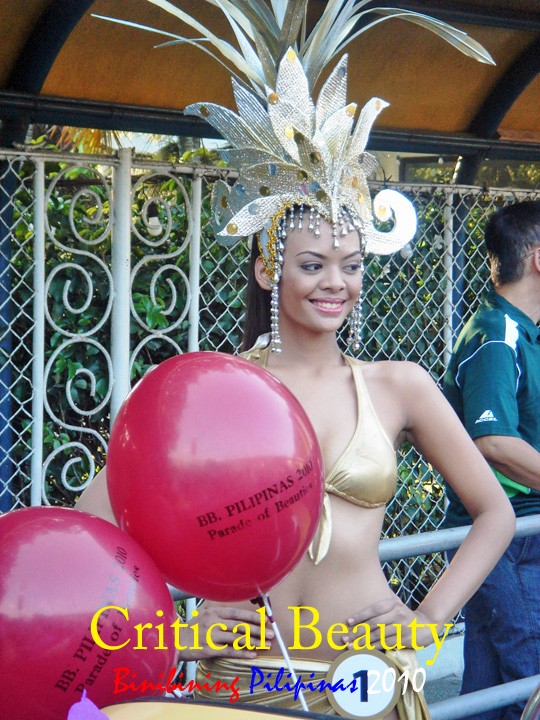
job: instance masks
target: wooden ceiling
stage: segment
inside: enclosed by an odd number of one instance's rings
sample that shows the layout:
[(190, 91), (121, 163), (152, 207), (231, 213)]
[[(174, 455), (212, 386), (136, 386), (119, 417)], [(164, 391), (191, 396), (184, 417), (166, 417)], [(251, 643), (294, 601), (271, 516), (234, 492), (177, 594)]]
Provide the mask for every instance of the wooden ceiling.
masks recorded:
[[(0, 0), (0, 28), (3, 40), (0, 50), (0, 115), (2, 119), (1, 146), (14, 141), (30, 122), (39, 122), (176, 134), (213, 134), (181, 113), (187, 104), (203, 99), (233, 106), (229, 74), (205, 53), (189, 44), (155, 49), (159, 37), (135, 28), (116, 25), (97, 18), (95, 14), (112, 16), (193, 37), (193, 30), (145, 0)], [(500, 156), (540, 159), (540, 3), (536, 0), (402, 0), (383, 4), (425, 12), (460, 27), (486, 47), (496, 61), (495, 68), (467, 58), (435, 35), (410, 23), (395, 19), (383, 22), (349, 45), (349, 98), (361, 105), (374, 95), (391, 103), (378, 120), (372, 140), (379, 149), (496, 154)], [(228, 26), (219, 10), (203, 0), (172, 0), (221, 35), (227, 34)], [(313, 14), (319, 13), (324, 0), (311, 0)]]

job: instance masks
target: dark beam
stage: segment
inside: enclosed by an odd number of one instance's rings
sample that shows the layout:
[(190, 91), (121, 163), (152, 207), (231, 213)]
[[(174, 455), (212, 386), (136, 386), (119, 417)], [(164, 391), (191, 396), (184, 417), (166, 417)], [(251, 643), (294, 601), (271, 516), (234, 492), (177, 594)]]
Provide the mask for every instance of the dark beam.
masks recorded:
[[(495, 138), (499, 127), (505, 116), (517, 99), (540, 72), (540, 35), (533, 43), (529, 45), (499, 79), (484, 101), (466, 131), (477, 137), (490, 140)], [(456, 182), (466, 184), (473, 184), (482, 156), (480, 152), (470, 153), (465, 150), (462, 154), (464, 158), (456, 177)]]
[[(486, 0), (482, 5), (463, 2), (452, 2), (452, 0), (394, 0), (389, 4), (394, 8), (406, 9), (435, 17), (450, 24), (469, 25), (479, 25), (497, 27), (519, 30), (529, 30), (536, 31), (540, 30), (540, 9), (518, 12), (505, 8), (494, 8), (493, 3)], [(375, 1), (374, 6), (380, 4)]]
[(88, 9), (95, 0), (52, 0), (39, 18), (26, 43), (19, 54), (7, 83), (5, 89), (27, 92), (39, 92), (57, 56), (71, 32)]
[(468, 131), (481, 137), (492, 137), (496, 132), (501, 122), (516, 100), (536, 77), (540, 71), (540, 35), (530, 46), (526, 48), (502, 76), (498, 79), (497, 83), (482, 104), (469, 126)]
[(14, 121), (23, 115), (30, 123), (66, 125), (77, 127), (152, 133), (177, 136), (208, 137), (219, 137), (218, 133), (210, 126), (197, 118), (184, 116), (183, 111), (159, 107), (109, 103), (73, 98), (66, 98), (0, 91), (0, 116), (2, 120)]
[[(120, 104), (114, 104), (71, 98), (50, 97), (20, 93), (0, 91), (0, 118), (15, 121), (23, 115), (30, 123), (54, 124), (170, 135), (215, 138), (220, 136), (211, 126), (194, 117), (185, 116), (181, 110)], [(469, 133), (452, 134), (418, 131), (373, 129), (370, 136), (370, 149), (377, 150), (447, 155), (479, 154), (493, 158), (522, 159), (528, 161), (540, 161), (540, 143), (506, 141), (478, 138)]]
[[(13, 91), (36, 93), (40, 91), (55, 60), (70, 33), (86, 11), (92, 4), (94, 0), (52, 0), (38, 19), (16, 61), (6, 84), (6, 88)], [(0, 134), (0, 146), (10, 146), (24, 139), (30, 122), (25, 116), (21, 115), (15, 119), (10, 119), (2, 123)]]
[(480, 138), (468, 133), (453, 134), (419, 131), (407, 131), (398, 129), (382, 130), (375, 129), (371, 131), (369, 149), (374, 150), (383, 150), (391, 152), (410, 152), (422, 154), (449, 155), (461, 156), (467, 153), (478, 153), (483, 157), (488, 157), (492, 159), (502, 159), (530, 161), (540, 161), (540, 142), (519, 142)]

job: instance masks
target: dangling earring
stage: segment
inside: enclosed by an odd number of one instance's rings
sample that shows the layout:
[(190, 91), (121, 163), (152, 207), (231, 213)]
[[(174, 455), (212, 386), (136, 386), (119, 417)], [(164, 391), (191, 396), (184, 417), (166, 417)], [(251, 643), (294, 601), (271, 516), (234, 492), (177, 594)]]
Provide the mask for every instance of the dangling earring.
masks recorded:
[[(270, 348), (271, 352), (281, 353), (281, 341), (279, 331), (279, 282), (281, 275), (281, 271), (283, 260), (284, 241), (286, 237), (287, 212), (285, 215), (277, 229), (277, 251), (274, 257), (274, 262), (272, 270), (272, 277), (270, 307), (271, 331), (271, 337)], [(294, 227), (294, 214), (291, 213), (291, 227)]]
[(360, 291), (349, 317), (349, 332), (348, 343), (352, 348), (355, 351), (359, 350), (361, 342), (362, 326), (362, 292)]
[[(361, 289), (349, 317), (349, 336), (347, 341), (354, 351), (360, 350), (362, 330), (362, 289)], [(364, 270), (365, 240), (361, 239), (361, 247), (362, 257), (360, 269), (363, 279)], [(354, 218), (349, 218), (353, 223), (354, 228), (358, 231), (358, 225)]]
[(279, 333), (279, 308), (278, 285), (278, 281), (273, 281), (271, 289), (271, 352), (281, 353), (281, 341)]

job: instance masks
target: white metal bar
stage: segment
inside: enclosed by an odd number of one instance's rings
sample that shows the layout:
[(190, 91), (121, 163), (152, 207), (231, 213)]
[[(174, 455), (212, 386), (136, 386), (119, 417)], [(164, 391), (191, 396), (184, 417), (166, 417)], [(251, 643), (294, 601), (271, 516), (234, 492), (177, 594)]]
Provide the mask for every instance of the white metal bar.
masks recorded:
[(530, 696), (521, 716), (521, 720), (537, 720), (540, 716), (540, 682), (534, 692)]
[[(469, 531), (471, 526), (466, 526), (457, 528), (438, 530), (395, 538), (382, 539), (379, 544), (379, 557), (382, 562), (390, 561), (413, 556), (423, 555), (455, 548), (459, 546)], [(514, 538), (523, 537), (540, 533), (540, 514), (517, 518)]]
[(435, 703), (429, 706), (431, 720), (460, 720), (488, 710), (505, 707), (518, 701), (528, 699), (540, 682), (540, 674), (531, 677), (513, 681)]
[(194, 176), (192, 184), (192, 235), (190, 245), (190, 265), (189, 280), (191, 299), (188, 315), (189, 322), (188, 337), (188, 351), (193, 352), (199, 350), (199, 307), (200, 285), (201, 229), (202, 197), (202, 176), (197, 172)]
[(114, 300), (111, 321), (111, 357), (113, 369), (113, 383), (110, 413), (112, 425), (122, 403), (130, 389), (130, 291), (131, 253), (131, 177), (132, 157), (131, 148), (119, 149), (119, 165), (114, 168), (113, 177), (114, 216), (113, 220), (111, 264), (112, 268)]
[[(190, 680), (194, 680), (196, 676), (196, 667), (197, 663), (194, 661), (186, 662), (185, 673), (186, 685)], [(195, 598), (191, 597), (191, 598), (186, 599), (185, 603), (186, 617), (186, 621), (190, 620), (192, 616), (193, 610), (195, 610), (197, 606), (197, 602)]]
[(44, 405), (45, 325), (45, 178), (44, 159), (36, 159), (34, 182), (34, 211), (33, 215), (34, 233), (34, 241), (33, 254), (34, 261), (33, 276), (34, 290), (33, 311), (34, 323), (32, 345), (32, 436), (31, 477), (30, 500), (32, 506), (42, 505), (43, 489), (43, 445)]

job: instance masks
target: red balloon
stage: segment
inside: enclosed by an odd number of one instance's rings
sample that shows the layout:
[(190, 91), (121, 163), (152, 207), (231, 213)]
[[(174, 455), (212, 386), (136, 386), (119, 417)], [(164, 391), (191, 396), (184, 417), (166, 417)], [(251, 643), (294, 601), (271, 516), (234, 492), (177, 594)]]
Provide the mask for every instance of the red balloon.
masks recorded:
[(265, 594), (292, 570), (307, 548), (316, 529), (321, 510), (324, 491), (323, 463), (316, 435), (302, 406), (282, 383), (265, 370), (246, 360), (217, 352), (197, 352), (171, 358), (154, 368), (136, 385), (121, 408), (112, 429), (107, 460), (108, 489), (116, 521), (144, 547), (159, 566), (167, 581), (192, 595), (220, 601), (241, 601)]
[[(177, 617), (167, 585), (157, 568), (142, 548), (112, 524), (94, 516), (66, 508), (35, 507), (10, 512), (0, 517), (0, 697), (1, 717), (17, 720), (65, 720), (69, 707), (81, 700), (83, 689), (98, 707), (140, 696), (140, 691), (124, 689), (128, 676), (118, 685), (116, 668), (126, 668), (140, 680), (159, 683), (161, 673), (167, 675), (175, 663), (174, 638), (168, 650), (155, 650), (159, 637), (155, 628), (145, 630), (142, 638), (148, 650), (136, 650), (137, 636), (134, 627), (136, 623), (164, 624), (168, 629)], [(130, 640), (123, 649), (106, 649), (100, 646), (91, 630), (91, 623), (96, 612), (95, 631), (102, 642), (112, 648)], [(121, 611), (98, 612), (109, 605), (127, 608), (128, 619)], [(155, 615), (160, 609), (164, 616)]]

